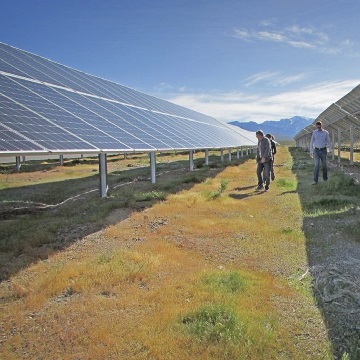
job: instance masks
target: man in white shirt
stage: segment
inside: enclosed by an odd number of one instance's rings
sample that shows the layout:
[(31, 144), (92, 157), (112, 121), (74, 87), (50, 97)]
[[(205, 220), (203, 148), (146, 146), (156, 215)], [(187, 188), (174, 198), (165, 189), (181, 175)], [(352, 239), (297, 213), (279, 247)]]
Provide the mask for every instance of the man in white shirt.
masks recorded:
[(310, 156), (314, 158), (315, 162), (314, 173), (314, 180), (313, 185), (317, 185), (318, 181), (320, 162), (321, 160), (323, 172), (323, 180), (327, 181), (328, 177), (327, 172), (327, 148), (329, 148), (329, 152), (332, 152), (332, 148), (329, 134), (327, 130), (323, 129), (321, 121), (317, 121), (316, 124), (317, 129), (313, 131), (310, 143)]

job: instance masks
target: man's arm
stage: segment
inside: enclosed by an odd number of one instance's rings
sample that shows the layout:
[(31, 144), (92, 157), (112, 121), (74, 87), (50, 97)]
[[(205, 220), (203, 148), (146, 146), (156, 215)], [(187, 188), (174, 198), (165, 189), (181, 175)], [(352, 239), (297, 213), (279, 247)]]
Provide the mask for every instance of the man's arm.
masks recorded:
[(268, 138), (264, 138), (266, 139), (265, 144), (265, 150), (263, 156), (266, 160), (272, 158), (272, 152), (271, 143), (269, 139)]

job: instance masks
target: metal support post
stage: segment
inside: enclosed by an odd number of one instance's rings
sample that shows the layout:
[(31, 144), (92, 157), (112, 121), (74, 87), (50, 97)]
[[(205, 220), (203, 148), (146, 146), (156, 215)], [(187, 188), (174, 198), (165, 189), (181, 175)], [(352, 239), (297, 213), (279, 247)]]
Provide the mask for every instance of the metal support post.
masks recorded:
[(16, 171), (20, 171), (21, 165), (20, 156), (16, 156), (15, 161), (16, 159)]
[(102, 153), (100, 154), (99, 155), (99, 164), (100, 184), (100, 195), (102, 198), (107, 197), (108, 186), (107, 185), (107, 158), (106, 154)]
[(151, 183), (153, 183), (153, 185), (156, 181), (156, 160), (154, 151), (149, 153), (150, 158), (150, 162), (151, 178)]
[(190, 171), (193, 171), (194, 169), (193, 152), (193, 150), (190, 150), (189, 153), (189, 167)]
[(341, 161), (341, 131), (339, 127), (338, 129), (338, 161), (339, 165)]
[(350, 125), (350, 164), (353, 165), (354, 155), (354, 138), (353, 127), (354, 126)]

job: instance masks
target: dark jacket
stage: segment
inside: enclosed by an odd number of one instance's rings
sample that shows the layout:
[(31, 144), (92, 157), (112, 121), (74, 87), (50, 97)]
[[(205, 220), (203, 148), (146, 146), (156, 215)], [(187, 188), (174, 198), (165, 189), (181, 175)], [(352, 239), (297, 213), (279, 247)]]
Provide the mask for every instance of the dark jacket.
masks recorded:
[(271, 144), (272, 154), (275, 155), (276, 153), (277, 148), (276, 150), (276, 144), (274, 140), (270, 139)]
[[(265, 158), (265, 162), (271, 161), (273, 158), (272, 153), (270, 140), (266, 137), (265, 136), (258, 142), (257, 155), (257, 162), (259, 162), (263, 156)], [(261, 156), (260, 158), (259, 147), (259, 146), (260, 144)]]

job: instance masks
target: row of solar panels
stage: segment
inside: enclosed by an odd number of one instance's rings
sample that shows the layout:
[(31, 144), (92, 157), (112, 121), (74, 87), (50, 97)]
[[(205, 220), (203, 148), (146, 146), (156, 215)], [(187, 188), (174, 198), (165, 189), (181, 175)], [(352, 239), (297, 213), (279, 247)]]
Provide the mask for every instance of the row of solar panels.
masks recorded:
[(173, 149), (180, 150), (233, 147), (256, 145), (255, 136), (251, 133), (241, 129), (235, 130), (211, 117), (97, 77), (89, 75), (5, 44), (0, 43), (0, 154), (14, 154), (53, 152), (57, 153), (72, 152), (108, 152), (157, 151)]
[(341, 141), (342, 144), (351, 142), (353, 137), (354, 143), (360, 143), (360, 84), (351, 91), (335, 103), (331, 105), (318, 116), (314, 122), (299, 132), (294, 138), (298, 144), (302, 141), (309, 142), (312, 133), (316, 128), (315, 124), (317, 121), (321, 121), (326, 129), (338, 136), (338, 132), (340, 131)]

